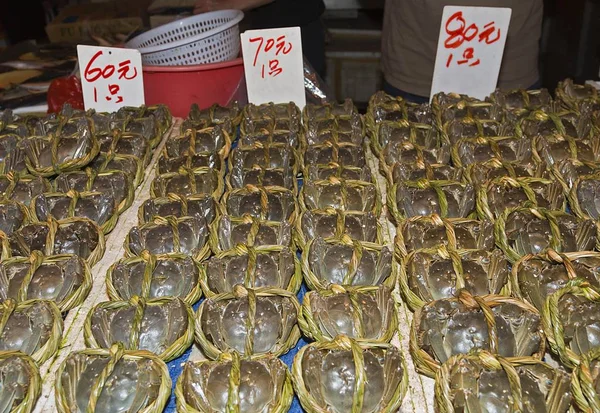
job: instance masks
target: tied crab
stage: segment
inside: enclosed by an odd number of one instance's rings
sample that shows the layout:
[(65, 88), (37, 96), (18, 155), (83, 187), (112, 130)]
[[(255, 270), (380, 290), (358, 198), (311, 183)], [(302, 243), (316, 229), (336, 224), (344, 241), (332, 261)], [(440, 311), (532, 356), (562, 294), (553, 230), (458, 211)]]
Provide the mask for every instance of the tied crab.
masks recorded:
[(435, 391), (435, 410), (440, 413), (469, 412), (501, 412), (558, 413), (566, 413), (570, 411), (571, 402), (570, 377), (562, 368), (555, 368), (537, 359), (524, 357), (515, 359), (505, 358), (483, 350), (468, 354), (459, 354), (449, 359), (436, 374)]
[(107, 292), (110, 299), (114, 301), (125, 301), (130, 299), (135, 295), (149, 300), (158, 298), (171, 297), (178, 297), (188, 304), (193, 305), (200, 299), (202, 292), (200, 285), (201, 272), (199, 263), (186, 254), (175, 254), (153, 255), (144, 250), (140, 257), (123, 258), (115, 263), (109, 268), (106, 278)]
[(279, 246), (261, 246), (255, 247), (242, 244), (237, 244), (234, 248), (217, 254), (208, 261), (202, 265), (201, 278), (200, 282), (205, 295), (209, 297), (219, 294), (233, 292), (236, 285), (242, 285), (246, 288), (254, 289), (261, 288), (276, 288), (286, 290), (295, 293), (299, 290), (302, 279), (301, 266), (296, 254), (289, 247)]
[(317, 238), (308, 242), (302, 253), (302, 265), (305, 281), (310, 289), (317, 290), (322, 290), (333, 284), (346, 286), (385, 285), (392, 287), (396, 279), (393, 272), (393, 253), (388, 247), (370, 243), (365, 243), (351, 239), (347, 235), (339, 239), (329, 239)]
[(121, 343), (110, 346), (110, 349), (89, 349), (70, 353), (60, 366), (57, 372), (55, 385), (56, 405), (58, 413), (74, 413), (86, 411), (93, 411), (97, 413), (112, 413), (119, 411), (154, 413), (162, 412), (171, 393), (171, 381), (166, 364), (152, 352), (125, 350)]
[(525, 254), (538, 254), (550, 249), (560, 252), (591, 251), (596, 247), (598, 233), (598, 225), (592, 220), (585, 220), (561, 211), (555, 211), (539, 208), (518, 207), (505, 210), (496, 220), (494, 229), (497, 244), (504, 252), (511, 262), (515, 262)]
[(475, 213), (474, 189), (472, 185), (454, 181), (434, 181), (420, 180), (415, 182), (404, 182), (391, 186), (387, 193), (387, 205), (395, 221), (399, 223), (404, 219), (419, 216), (436, 214), (444, 218), (467, 218)]
[(34, 360), (30, 357), (18, 351), (0, 351), (0, 409), (4, 412), (11, 412), (28, 413), (32, 412), (40, 395), (42, 383), (38, 368)]
[(289, 351), (296, 343), (300, 337), (300, 331), (297, 322), (300, 306), (294, 294), (287, 291), (274, 288), (247, 289), (240, 285), (236, 285), (231, 293), (224, 293), (210, 297), (201, 303), (196, 319), (196, 340), (208, 358), (215, 359), (223, 352), (236, 351), (245, 356), (255, 356), (269, 353), (279, 356)]
[(561, 361), (565, 366), (573, 368), (580, 363), (582, 355), (600, 348), (600, 319), (598, 315), (600, 311), (600, 292), (582, 279), (575, 279), (570, 281), (563, 287), (547, 297), (542, 313), (544, 328), (551, 350), (559, 356)]
[(395, 244), (395, 254), (400, 259), (412, 251), (419, 249), (435, 248), (445, 246), (450, 249), (477, 249), (491, 251), (495, 248), (493, 228), (493, 223), (487, 220), (479, 221), (474, 219), (454, 218), (442, 218), (436, 214), (427, 216), (417, 216), (401, 221), (396, 231)]
[(294, 387), (304, 410), (310, 413), (332, 412), (336, 413), (351, 412), (362, 412), (369, 413), (398, 411), (408, 387), (408, 377), (405, 362), (400, 352), (392, 345), (385, 343), (358, 342), (346, 336), (338, 336), (332, 341), (316, 342), (301, 348), (294, 358), (292, 370)]
[(178, 357), (191, 345), (194, 339), (194, 330), (193, 311), (190, 305), (185, 303), (180, 298), (168, 297), (149, 300), (135, 296), (128, 301), (109, 301), (100, 303), (90, 310), (86, 318), (84, 326), (84, 337), (88, 348), (109, 348), (116, 343), (122, 343), (127, 350), (146, 350), (158, 355), (163, 360), (168, 361)]
[(343, 287), (338, 285), (333, 285), (326, 290), (307, 292), (303, 299), (302, 310), (299, 319), (299, 325), (306, 336), (318, 341), (329, 341), (340, 335), (345, 335), (360, 342), (381, 343), (390, 342), (397, 327), (397, 321), (391, 289), (384, 286)]
[(432, 301), (454, 297), (458, 291), (465, 289), (474, 295), (500, 294), (507, 295), (508, 291), (509, 269), (508, 263), (501, 251), (496, 249), (492, 251), (478, 250), (455, 250), (442, 247), (422, 250), (416, 250), (408, 254), (401, 262), (399, 277), (399, 288), (410, 309), (415, 310)]
[(240, 357), (237, 352), (222, 353), (216, 361), (205, 360), (186, 363), (175, 390), (178, 411), (184, 413), (202, 412), (207, 413), (211, 412), (278, 413), (284, 413), (289, 410), (293, 397), (293, 391), (290, 373), (284, 363), (272, 355), (252, 359)]
[(545, 354), (545, 337), (539, 312), (529, 304), (513, 298), (496, 295), (474, 296), (466, 290), (460, 290), (455, 298), (442, 299), (428, 303), (415, 311), (410, 334), (410, 352), (413, 357), (417, 371), (429, 377), (434, 377), (441, 365), (451, 357), (458, 354), (466, 354), (475, 349), (487, 350), (504, 357), (533, 357), (540, 360)]

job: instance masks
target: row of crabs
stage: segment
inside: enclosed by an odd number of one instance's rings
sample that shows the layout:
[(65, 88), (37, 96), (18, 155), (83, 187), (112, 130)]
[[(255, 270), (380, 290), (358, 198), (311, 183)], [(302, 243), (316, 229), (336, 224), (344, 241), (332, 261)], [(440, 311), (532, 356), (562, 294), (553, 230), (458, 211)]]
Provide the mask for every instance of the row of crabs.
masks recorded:
[[(394, 348), (386, 344), (395, 330), (393, 310), (376, 313), (372, 310), (390, 309), (391, 299), (385, 297), (385, 287), (345, 288), (333, 286), (327, 291), (307, 296), (302, 307), (312, 309), (310, 297), (322, 298), (319, 315), (308, 322), (303, 329), (310, 336), (320, 341), (301, 350), (294, 365), (294, 383), (303, 405), (308, 411), (319, 411), (326, 405), (342, 411), (359, 406), (370, 412), (397, 408), (406, 389), (406, 373), (401, 356)], [(207, 300), (199, 310), (200, 327), (196, 329), (198, 342), (210, 358), (223, 354), (219, 362), (200, 362), (188, 364), (177, 389), (179, 408), (183, 410), (196, 406), (201, 410), (214, 406), (249, 409), (245, 392), (273, 386), (258, 387), (255, 381), (245, 389), (241, 387), (242, 365), (248, 379), (252, 367), (239, 360), (235, 353), (224, 352), (217, 344), (223, 344), (226, 350), (236, 349), (243, 354), (254, 352), (262, 345), (271, 352), (271, 371), (262, 362), (263, 380), (274, 380), (276, 370), (280, 379), (275, 393), (261, 393), (260, 401), (266, 403), (274, 397), (277, 402), (276, 409), (286, 410), (291, 396), (289, 377), (284, 380), (281, 368), (275, 370), (273, 357), (294, 344), (297, 338), (286, 334), (293, 318), (288, 306), (281, 305), (276, 311), (260, 310), (260, 292), (237, 285), (233, 279), (220, 287), (233, 290)], [(315, 183), (309, 178), (302, 190), (303, 218), (295, 221), (301, 235), (295, 235), (303, 252), (303, 262), (307, 283), (314, 288), (326, 286), (333, 282), (363, 284), (369, 282), (359, 275), (386, 274), (391, 265), (382, 265), (385, 247), (352, 239), (349, 234), (365, 237), (364, 211), (353, 212), (351, 198), (358, 195), (347, 188), (347, 177), (364, 173), (357, 158), (347, 154), (360, 153), (360, 146), (339, 145), (340, 123), (336, 118), (334, 130), (326, 128), (316, 137), (328, 139), (318, 151), (313, 149), (312, 153), (332, 157), (335, 162), (324, 166), (309, 164), (318, 178), (330, 172), (326, 179)], [(243, 142), (238, 150), (244, 154), (236, 159), (252, 160), (240, 164), (252, 166), (246, 171), (238, 172), (242, 183), (251, 185), (240, 189), (232, 197), (233, 188), (223, 197), (222, 206), (231, 217), (220, 216), (215, 227), (218, 239), (209, 243), (219, 252), (221, 248), (232, 254), (210, 260), (216, 281), (223, 274), (228, 275), (227, 266), (230, 257), (248, 254), (243, 281), (255, 287), (257, 270), (248, 264), (256, 255), (251, 252), (263, 246), (266, 251), (271, 243), (285, 243), (281, 229), (283, 220), (291, 218), (295, 212), (283, 195), (287, 192), (264, 185), (265, 179), (285, 178), (285, 173), (278, 174), (272, 169), (285, 169), (285, 164), (276, 163), (286, 156), (270, 156), (286, 150), (271, 141), (247, 148)], [(510, 388), (515, 393), (524, 388), (532, 372), (547, 375), (554, 371), (544, 364), (524, 359), (523, 366), (512, 366), (490, 354), (479, 353), (478, 357), (492, 367), (501, 366), (508, 375), (526, 372), (518, 389)], [(190, 383), (200, 383), (205, 390), (218, 385), (228, 374), (235, 379), (228, 382), (226, 404), (224, 396), (218, 401), (194, 392)], [(202, 320), (202, 315), (207, 314), (204, 305), (222, 298), (236, 309), (216, 308), (212, 315)], [(360, 344), (346, 337), (331, 337), (340, 331), (362, 338), (375, 336), (374, 341), (362, 340)], [(270, 331), (269, 325), (287, 323), (281, 336)], [(316, 242), (305, 236), (311, 229), (319, 236), (334, 235), (334, 238), (317, 238)], [(464, 302), (471, 305), (478, 300), (464, 291), (460, 295)], [(345, 212), (309, 209), (307, 205), (345, 209)], [(348, 258), (341, 271), (337, 268), (334, 256)], [(311, 145), (307, 145), (303, 156), (305, 176), (310, 176), (305, 165)], [(562, 398), (552, 402), (560, 410), (570, 400)], [(554, 390), (564, 388), (564, 381), (557, 379), (549, 381), (555, 384)], [(239, 332), (239, 323), (249, 323), (239, 338), (232, 331)], [(382, 329), (373, 328), (372, 319), (381, 320)], [(375, 283), (386, 279), (393, 284), (394, 277), (388, 273)], [(238, 239), (248, 244), (245, 250), (234, 238), (237, 229)], [(284, 295), (276, 292), (263, 302)], [(325, 253), (312, 254), (312, 245)], [(308, 318), (301, 316), (298, 321), (302, 327)], [(234, 272), (240, 273), (239, 263), (232, 266)], [(490, 347), (494, 350), (500, 345), (494, 342)], [(252, 122), (242, 123), (243, 136), (245, 126)], [(316, 186), (321, 190), (305, 191)], [(317, 273), (316, 282), (309, 277)], [(348, 378), (346, 371), (355, 371)], [(273, 116), (282, 124), (286, 121)], [(255, 319), (257, 310), (262, 317)], [(307, 243), (302, 245), (302, 235)], [(371, 232), (377, 238), (377, 230)], [(235, 160), (235, 151), (230, 159)], [(231, 246), (239, 247), (234, 252)], [(559, 390), (555, 394), (565, 394)], [(213, 184), (209, 188), (219, 187)]]
[[(441, 146), (427, 148), (415, 140), (422, 125), (385, 120), (392, 112), (412, 109), (402, 101), (380, 96), (371, 101), (383, 106), (370, 108), (372, 126), (371, 143), (380, 160), (380, 168), (387, 180), (387, 210), (397, 226), (395, 254), (398, 265), (398, 304), (414, 311), (408, 348), (418, 373), (435, 378), (435, 407), (438, 412), (471, 411), (495, 411), (566, 412), (574, 406), (585, 412), (600, 411), (600, 398), (596, 390), (599, 379), (598, 317), (600, 306), (598, 237), (596, 195), (599, 179), (596, 155), (597, 147), (592, 143), (587, 154), (581, 149), (597, 139), (598, 94), (594, 89), (564, 82), (557, 91), (561, 104), (545, 108), (525, 105), (503, 106), (521, 130), (535, 131), (532, 139), (526, 135), (496, 139), (482, 132), (488, 119), (484, 105), (455, 95), (435, 97), (436, 132), (451, 142), (454, 167), (428, 160), (434, 159)], [(579, 125), (587, 134), (565, 138), (563, 120), (585, 114), (590, 125)], [(563, 365), (556, 368), (542, 361), (546, 354), (546, 342)], [(544, 92), (519, 92), (522, 104)], [(461, 136), (467, 129), (456, 125), (477, 125), (475, 136)], [(574, 216), (566, 212), (566, 193)], [(535, 160), (526, 157), (533, 154), (545, 152)]]
[(141, 182), (152, 151), (171, 124), (171, 115), (165, 106), (125, 108), (113, 114), (77, 111), (67, 106), (59, 114), (44, 116), (18, 116), (7, 110), (0, 114), (0, 168), (4, 174), (0, 176), (0, 241), (2, 250), (0, 292), (0, 362), (3, 380), (0, 405), (7, 411), (32, 411), (42, 388), (38, 367), (54, 356), (61, 345), (64, 318), (69, 311), (84, 302), (92, 286), (92, 267), (101, 259), (105, 249), (105, 235), (115, 227), (120, 215), (132, 204), (135, 189)]
[[(344, 133), (340, 133), (340, 127), (349, 126), (350, 130), (352, 127), (352, 119), (342, 119), (338, 116), (333, 122), (335, 126), (334, 134), (333, 132), (331, 138), (338, 140), (332, 142), (328, 136), (327, 138), (327, 133), (317, 134), (317, 138), (324, 136), (328, 139), (324, 145), (323, 143), (323, 147), (316, 150), (313, 149), (311, 153), (317, 156), (316, 162), (320, 162), (318, 156), (324, 154), (325, 159), (328, 157), (338, 162), (323, 168), (317, 167), (319, 166), (314, 167), (314, 164), (309, 164), (310, 169), (312, 170), (308, 173), (313, 172), (318, 174), (321, 172), (327, 173), (327, 170), (336, 172), (339, 176), (333, 177), (336, 179), (328, 179), (328, 182), (324, 186), (327, 193), (331, 188), (335, 189), (337, 188), (339, 194), (344, 195), (345, 190), (343, 187), (345, 182), (344, 179), (348, 177), (363, 173), (364, 168), (356, 167), (348, 167), (345, 165), (344, 158), (349, 153), (360, 153), (360, 146), (356, 147), (350, 147), (347, 145), (340, 144), (339, 138), (340, 136), (344, 137)], [(364, 262), (364, 257), (370, 255), (367, 253), (372, 252), (367, 248), (363, 248), (363, 246), (359, 243), (354, 242), (350, 240), (353, 247), (349, 249), (352, 250), (350, 262), (351, 262), (350, 271), (346, 271), (346, 274), (352, 273), (352, 277), (342, 277), (342, 281), (346, 281), (351, 280), (355, 281), (355, 276), (357, 273), (361, 273), (360, 268), (360, 264)], [(352, 400), (353, 404), (359, 403), (362, 405), (363, 401), (364, 401), (362, 396), (365, 389), (364, 385), (361, 388), (361, 383), (364, 384), (360, 378), (361, 372), (365, 369), (359, 368), (361, 365), (365, 366), (365, 361), (367, 361), (366, 368), (367, 373), (369, 371), (368, 366), (375, 368), (375, 364), (370, 359), (370, 362), (364, 358), (358, 357), (354, 358), (352, 363), (356, 367), (358, 372), (357, 375), (358, 378), (357, 383), (360, 383), (356, 386), (352, 385), (349, 386), (353, 388), (353, 394), (354, 396)], [(181, 238), (179, 235), (180, 221), (171, 219), (167, 223), (171, 227), (172, 243), (173, 245), (177, 244), (178, 248), (181, 249), (182, 247)], [(128, 243), (131, 250), (138, 249), (142, 248), (140, 243), (136, 243), (136, 241), (143, 241), (145, 246), (150, 245), (145, 241), (148, 241), (148, 237), (144, 236), (140, 236), (139, 228), (137, 235), (134, 230), (130, 235), (130, 239)], [(348, 218), (345, 214), (335, 213), (331, 213), (331, 211), (327, 211), (330, 215), (334, 215), (336, 219), (336, 228), (343, 227), (345, 232), (348, 229), (352, 229), (352, 224), (348, 224)], [(354, 349), (353, 353), (357, 355), (356, 347), (351, 346), (352, 341), (347, 339), (340, 339), (328, 344), (334, 348), (338, 345), (343, 348), (350, 349)], [(251, 228), (246, 229), (247, 235), (252, 235), (256, 243), (257, 237), (260, 233), (261, 226), (256, 224), (255, 225), (256, 220), (249, 219), (252, 221)], [(310, 397), (310, 391), (307, 397), (307, 392), (299, 391), (300, 396), (303, 403), (308, 410), (313, 403), (315, 399)], [(394, 401), (392, 404), (399, 403), (402, 397), (395, 397), (397, 396), (401, 396), (403, 386), (399, 385), (397, 386), (387, 387), (396, 390), (391, 396)], [(260, 202), (261, 206), (260, 211), (247, 211), (250, 213), (255, 213), (256, 215), (260, 215), (266, 213), (272, 214), (272, 211), (265, 211), (266, 208), (264, 208), (265, 202)], [(193, 231), (193, 226), (185, 225), (181, 227), (190, 229), (188, 232), (196, 236), (196, 240), (197, 239), (202, 236), (200, 235), (201, 231)], [(149, 228), (148, 233), (160, 226), (166, 224), (163, 222), (153, 222), (145, 229)], [(343, 368), (346, 367), (344, 363), (348, 364), (348, 360), (340, 359), (335, 360), (335, 356), (330, 356), (334, 358), (326, 362), (334, 361)], [(114, 348), (111, 354), (115, 353), (114, 354), (117, 359), (124, 356), (123, 355), (122, 349)], [(328, 373), (333, 374), (333, 376), (325, 377), (321, 377), (322, 380), (327, 380), (335, 382), (336, 375), (339, 371), (336, 374), (335, 370), (333, 373), (329, 372), (320, 372), (323, 373)], [(179, 205), (182, 209), (182, 214), (184, 208), (189, 208), (190, 205), (180, 199), (175, 201), (180, 202), (175, 205)], [(111, 373), (110, 368), (109, 369), (105, 369), (102, 373), (103, 380), (106, 380)], [(331, 393), (328, 396), (326, 393), (325, 397), (328, 401), (333, 403), (340, 402), (339, 398), (328, 399), (328, 397), (334, 397)], [(258, 191), (252, 190), (253, 193), (260, 192), (260, 196), (261, 200), (266, 198), (268, 199), (265, 195), (264, 191)], [(193, 251), (195, 245), (198, 245), (198, 243), (191, 242), (193, 243), (187, 245), (183, 245), (183, 248), (190, 248), (190, 246)], [(172, 180), (169, 181), (173, 181), (177, 182), (177, 178), (186, 179), (181, 177), (181, 176), (186, 174), (181, 173), (180, 174), (178, 170), (178, 176), (174, 176)], [(191, 161), (189, 155), (185, 160), (186, 164), (184, 166), (189, 168)], [(327, 197), (324, 198), (318, 197), (319, 201), (325, 199), (323, 203), (317, 205), (323, 205), (329, 202), (326, 198)], [(187, 173), (187, 176), (190, 180), (197, 175), (195, 172), (192, 174)], [(194, 156), (194, 161), (198, 161), (202, 162), (202, 156)], [(374, 383), (378, 383), (375, 379), (376, 374), (367, 382)], [(265, 173), (259, 171), (259, 179), (264, 179)], [(325, 254), (324, 256), (320, 256), (320, 258), (323, 258), (323, 262), (327, 263), (327, 255)], [(331, 131), (333, 128), (326, 126), (322, 129), (326, 131)], [(312, 372), (313, 376), (311, 376), (311, 379), (317, 380), (318, 376), (314, 376), (314, 372)], [(99, 399), (95, 398), (95, 401), (93, 397), (89, 400), (94, 400), (93, 403), (97, 403)], [(263, 148), (256, 148), (259, 149), (263, 149), (266, 151), (270, 152), (270, 148), (265, 149), (263, 144)], [(369, 402), (373, 402), (373, 400), (377, 400), (377, 397), (373, 398), (369, 398)], [(149, 287), (149, 283), (151, 286), (151, 283), (146, 282), (146, 291)], [(231, 204), (234, 208), (237, 206), (233, 200)], [(241, 225), (247, 225), (251, 222), (242, 222)], [(306, 166), (304, 169), (305, 173), (305, 176), (308, 175)], [(86, 392), (83, 392), (83, 400), (87, 400), (85, 397)], [(161, 384), (164, 384), (164, 374), (161, 380)], [(325, 271), (320, 274), (327, 276), (327, 271)], [(332, 248), (333, 254), (337, 253), (339, 252)], [(313, 263), (313, 267), (316, 267), (317, 259)], [(372, 392), (372, 388), (367, 389), (367, 393)], [(305, 156), (304, 160), (312, 158)], [(321, 229), (323, 228), (316, 225), (317, 229)], [(237, 205), (244, 205), (240, 201)], [(233, 394), (234, 392), (230, 390), (229, 394)], [(143, 267), (147, 269), (149, 267), (146, 265)], [(236, 369), (232, 367), (232, 373)], [(378, 386), (383, 389), (385, 386)], [(327, 124), (327, 120), (325, 120), (324, 124)], [(310, 136), (308, 132), (305, 136)], [(306, 187), (310, 188), (310, 183)], [(248, 221), (249, 220), (246, 216), (245, 220)], [(326, 230), (328, 225), (324, 225)], [(131, 330), (135, 333), (135, 328)], [(371, 351), (371, 357), (373, 357), (373, 353)], [(405, 380), (400, 381), (405, 384)], [(288, 390), (286, 393), (287, 394), (291, 393)], [(391, 395), (386, 393), (386, 397)], [(342, 157), (340, 158), (339, 154), (342, 154)], [(206, 181), (201, 181), (200, 184), (201, 184)], [(163, 187), (166, 187), (166, 184), (163, 184)], [(311, 194), (309, 191), (309, 200)], [(337, 231), (338, 235), (340, 232), (338, 229)], [(258, 238), (259, 242), (261, 241), (259, 236)], [(349, 237), (345, 238), (347, 242)], [(370, 374), (374, 373), (373, 369)], [(243, 124), (242, 127), (243, 128), (246, 124)], [(316, 211), (308, 211), (313, 213)], [(264, 216), (260, 216), (260, 218), (264, 218)], [(145, 281), (148, 277), (144, 277)], [(311, 374), (310, 370), (307, 374)], [(377, 410), (377, 406), (375, 406), (375, 410)], [(195, 181), (196, 185), (199, 182)], [(323, 348), (324, 350), (328, 350), (324, 347)], [(247, 116), (246, 119), (250, 119)], [(193, 155), (199, 155), (198, 153)], [(265, 242), (268, 242), (265, 238)], [(364, 254), (366, 250), (367, 254)], [(337, 271), (331, 271), (334, 273)], [(314, 389), (313, 392), (317, 392)], [(251, 121), (247, 124), (252, 123)], [(136, 399), (133, 400), (135, 403)], [(329, 119), (330, 123), (332, 121)], [(342, 120), (345, 122), (340, 122)], [(175, 183), (176, 187), (178, 185)], [(352, 215), (351, 213), (347, 215)], [(154, 225), (156, 227), (151, 227)], [(324, 346), (327, 346), (325, 343)], [(208, 159), (210, 160), (210, 156)], [(349, 245), (345, 245), (346, 247)], [(111, 368), (115, 366), (113, 365)], [(215, 245), (214, 243), (211, 244)], [(347, 150), (350, 149), (350, 151)], [(231, 226), (228, 227), (231, 228)], [(251, 234), (254, 233), (254, 235)], [(174, 235), (177, 234), (177, 236)], [(194, 238), (194, 236), (191, 237)], [(274, 238), (277, 239), (277, 237)], [(99, 387), (102, 388), (102, 386)], [(339, 397), (339, 391), (338, 394)], [(92, 403), (92, 401), (89, 402)]]

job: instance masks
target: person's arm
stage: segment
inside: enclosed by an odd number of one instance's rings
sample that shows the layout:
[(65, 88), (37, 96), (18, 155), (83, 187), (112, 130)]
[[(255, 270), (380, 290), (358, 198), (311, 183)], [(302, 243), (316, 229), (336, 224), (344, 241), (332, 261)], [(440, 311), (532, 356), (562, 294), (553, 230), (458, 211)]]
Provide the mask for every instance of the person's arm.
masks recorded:
[(273, 2), (275, 0), (197, 0), (194, 10), (194, 14), (202, 13), (211, 11), (227, 9), (250, 10)]

